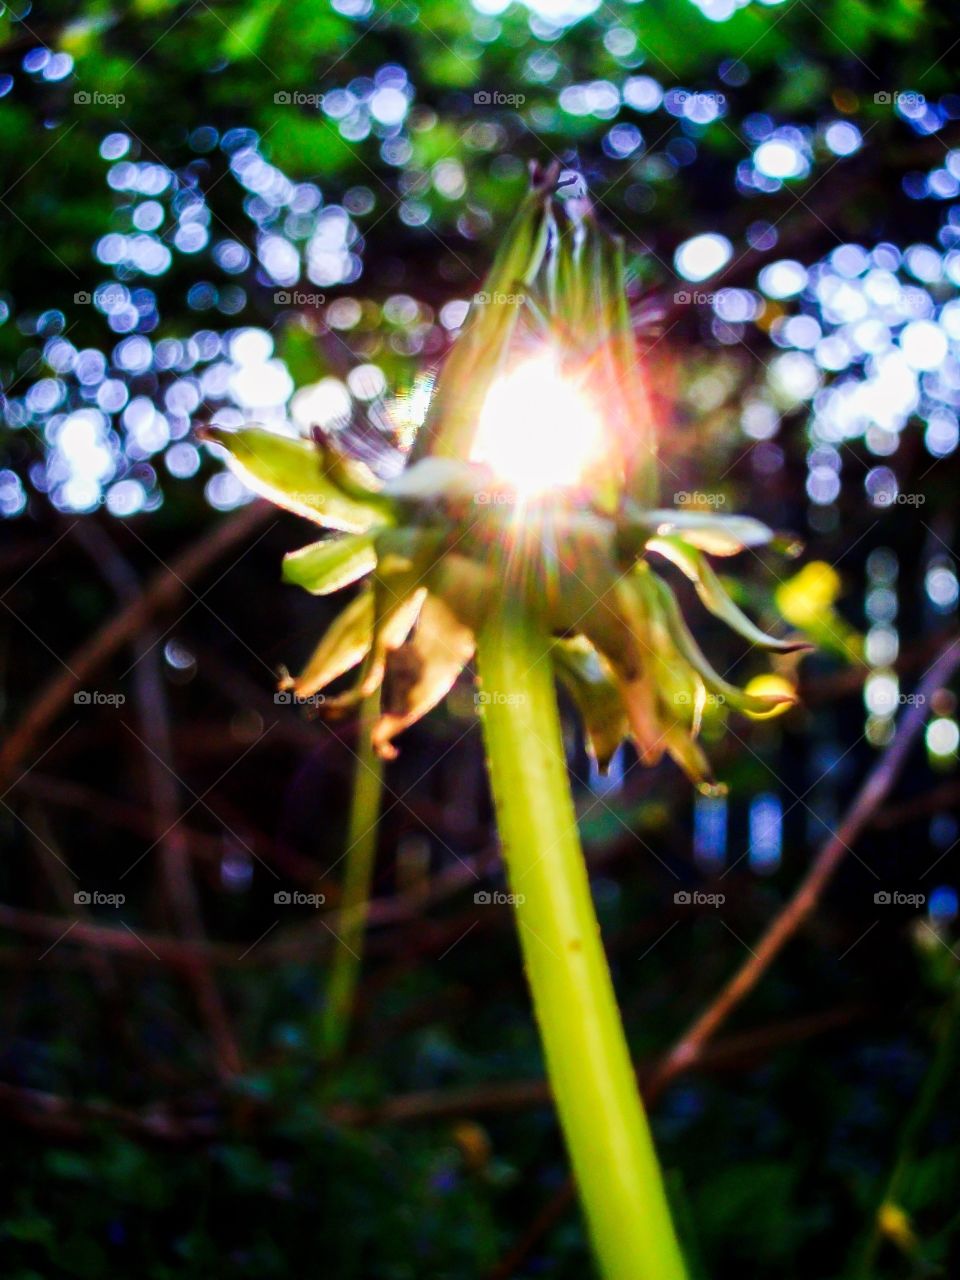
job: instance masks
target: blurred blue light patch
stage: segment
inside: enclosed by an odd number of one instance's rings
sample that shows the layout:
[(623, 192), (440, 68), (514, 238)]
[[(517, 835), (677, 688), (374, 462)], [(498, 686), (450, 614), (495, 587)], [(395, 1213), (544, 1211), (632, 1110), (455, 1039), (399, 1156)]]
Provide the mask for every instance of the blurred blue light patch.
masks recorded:
[(589, 760), (589, 769), (588, 784), (591, 791), (598, 795), (613, 795), (618, 793), (622, 788), (625, 775), (625, 765), (624, 761), (625, 753), (623, 744), (616, 751), (610, 761), (606, 775), (601, 774), (595, 759), (591, 756)]
[(725, 863), (727, 851), (728, 803), (725, 796), (698, 795), (694, 798), (694, 829), (693, 846), (695, 859), (707, 869), (717, 869)]
[(779, 797), (772, 793), (762, 793), (752, 798), (749, 815), (749, 861), (751, 868), (761, 874), (772, 874), (779, 866), (782, 854), (783, 822), (782, 804)]
[(934, 889), (930, 895), (928, 908), (930, 916), (935, 920), (947, 923), (956, 919), (960, 905), (957, 890), (951, 886), (942, 885)]
[(824, 137), (827, 145), (833, 153), (839, 156), (847, 156), (852, 154), (860, 148), (862, 141), (861, 131), (849, 121), (837, 121), (830, 124), (825, 130)]

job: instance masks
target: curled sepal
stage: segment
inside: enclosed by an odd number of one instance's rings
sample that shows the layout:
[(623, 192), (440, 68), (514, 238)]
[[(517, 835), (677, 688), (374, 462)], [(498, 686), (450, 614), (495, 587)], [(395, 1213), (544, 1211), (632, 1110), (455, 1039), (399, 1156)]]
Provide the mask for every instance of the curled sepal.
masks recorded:
[(695, 740), (699, 727), (705, 696), (704, 680), (678, 653), (670, 635), (665, 616), (650, 581), (655, 576), (649, 571), (623, 578), (616, 586), (617, 609), (642, 647), (641, 673), (630, 679), (619, 678), (618, 683), (630, 723), (632, 737), (644, 764), (656, 763), (665, 753), (669, 754), (691, 779), (704, 790), (715, 789), (709, 762)]
[(284, 686), (292, 688), (299, 698), (308, 698), (319, 692), (336, 679), (359, 664), (367, 654), (372, 644), (374, 616), (374, 601), (372, 587), (366, 585), (352, 602), (333, 620), (300, 676), (284, 681)]
[(321, 450), (313, 442), (281, 435), (261, 427), (251, 426), (238, 431), (207, 427), (200, 432), (202, 438), (215, 442), (227, 450), (232, 467), (251, 489), (278, 505), (329, 529), (350, 532), (366, 532), (375, 526), (393, 523), (394, 515), (390, 500), (371, 490), (362, 497), (347, 492), (338, 485)]
[(335, 712), (349, 708), (376, 690), (382, 681), (388, 653), (403, 644), (415, 622), (426, 595), (425, 580), (442, 547), (444, 532), (414, 528), (382, 530), (375, 538), (376, 566), (371, 581), (374, 604), (371, 641), (359, 682), (354, 689), (341, 695), (329, 704), (328, 710)]
[(560, 681), (569, 692), (582, 718), (589, 748), (601, 773), (606, 774), (612, 757), (630, 730), (618, 687), (605, 662), (584, 636), (556, 641), (552, 648), (555, 671)]
[(620, 549), (630, 555), (640, 554), (651, 538), (677, 535), (691, 546), (713, 555), (731, 556), (745, 549), (769, 543), (774, 537), (773, 531), (755, 518), (744, 516), (723, 516), (697, 511), (678, 511), (666, 509), (642, 510), (631, 504), (621, 515), (619, 525)]
[(677, 536), (652, 538), (647, 545), (647, 550), (656, 552), (674, 564), (694, 585), (698, 595), (707, 609), (752, 644), (766, 649), (785, 653), (813, 648), (808, 642), (802, 639), (780, 639), (769, 635), (756, 626), (740, 609), (728, 594), (714, 571), (702, 553)]
[(353, 583), (372, 571), (377, 563), (373, 537), (368, 534), (350, 534), (319, 541), (284, 555), (282, 575), (285, 582), (299, 586), (315, 595), (327, 595)]
[(672, 758), (702, 793), (709, 795), (723, 794), (726, 790), (725, 786), (715, 781), (710, 763), (700, 745), (680, 725), (670, 725), (664, 731), (664, 739), (667, 751)]
[(773, 713), (784, 711), (797, 702), (796, 697), (788, 694), (774, 693), (761, 695), (749, 694), (727, 681), (716, 672), (690, 632), (671, 588), (652, 571), (648, 571), (650, 580), (654, 584), (658, 601), (673, 641), (680, 655), (702, 679), (708, 690), (735, 709), (754, 716), (765, 717)]
[(387, 654), (382, 712), (373, 730), (372, 741), (375, 749), (382, 758), (391, 759), (397, 754), (392, 739), (422, 717), (446, 695), (475, 651), (475, 639), (473, 631), (461, 623), (438, 596), (428, 595), (422, 605), (414, 632), (407, 641)]
[(691, 738), (699, 736), (708, 693), (702, 678), (677, 650), (658, 593), (655, 577), (651, 572), (642, 570), (624, 580), (620, 590), (626, 598), (639, 596), (649, 650), (648, 662), (652, 664), (658, 700), (659, 717), (665, 726), (679, 725)]
[(631, 737), (643, 764), (654, 765), (661, 759), (665, 749), (654, 674), (654, 654), (647, 640), (648, 620), (642, 599), (627, 577), (616, 582), (581, 620), (579, 629), (610, 665), (629, 724)]

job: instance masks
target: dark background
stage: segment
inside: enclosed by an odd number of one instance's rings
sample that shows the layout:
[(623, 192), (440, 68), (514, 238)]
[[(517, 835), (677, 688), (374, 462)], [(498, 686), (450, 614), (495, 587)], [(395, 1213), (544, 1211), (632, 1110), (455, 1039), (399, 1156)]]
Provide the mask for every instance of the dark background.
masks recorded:
[[(809, 916), (692, 1069), (654, 1091), (653, 1120), (683, 1236), (699, 1277), (903, 1278), (956, 1273), (957, 1169), (956, 700), (948, 688), (916, 690), (956, 633), (957, 466), (960, 99), (952, 6), (901, 2), (672, 3), (478, 6), (452, 2), (142, 3), (11, 5), (0, 16), (0, 499), (2, 767), (0, 952), (5, 976), (0, 1101), (10, 1123), (0, 1245), (11, 1278), (104, 1276), (583, 1277), (591, 1266), (549, 1103), (508, 908), (476, 904), (474, 893), (502, 886), (470, 683), (404, 737), (389, 769), (367, 955), (350, 1049), (336, 1066), (318, 1067), (317, 1023), (331, 951), (357, 728), (327, 725), (273, 699), (278, 668), (298, 668), (336, 607), (279, 584), (281, 554), (311, 538), (303, 523), (250, 501), (192, 435), (196, 425), (349, 411), (348, 440), (408, 444), (425, 375), (445, 351), (524, 185), (527, 161), (557, 158), (583, 175), (600, 217), (628, 241), (638, 332), (659, 406), (665, 506), (701, 492), (803, 539), (800, 558), (748, 554), (726, 564), (743, 604), (769, 626), (779, 609), (819, 645), (780, 670), (800, 685), (803, 708), (768, 724), (710, 718), (706, 745), (730, 796), (710, 810), (671, 764), (646, 772), (624, 751), (608, 787), (593, 775), (570, 717), (571, 760), (595, 893), (628, 1030), (643, 1080), (742, 963), (838, 829), (838, 871)], [(894, 722), (912, 717), (915, 736), (901, 774), (852, 838), (844, 816), (871, 769), (887, 778)], [(766, 664), (686, 600), (705, 649), (744, 682)], [(276, 905), (274, 893), (297, 888), (327, 896), (320, 911)], [(712, 274), (697, 280), (701, 234), (725, 237)], [(719, 907), (675, 902), (682, 890), (725, 895)]]

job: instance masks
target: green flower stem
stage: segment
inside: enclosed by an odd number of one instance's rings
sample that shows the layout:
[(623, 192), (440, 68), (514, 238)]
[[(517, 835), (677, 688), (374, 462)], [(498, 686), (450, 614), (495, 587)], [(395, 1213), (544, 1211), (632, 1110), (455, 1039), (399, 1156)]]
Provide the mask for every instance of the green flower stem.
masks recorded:
[(479, 637), (477, 659), (482, 685), (483, 728), (502, 847), (516, 908), (520, 940), (551, 1085), (594, 1246), (605, 1280), (683, 1280), (686, 1272), (671, 1220), (655, 1150), (642, 1107), (594, 911), (566, 769), (547, 637), (517, 603), (507, 600), (490, 618)]
[(366, 697), (361, 704), (357, 762), (347, 835), (346, 867), (340, 914), (339, 942), (335, 949), (319, 1031), (321, 1056), (327, 1061), (340, 1055), (348, 1036), (361, 964), (374, 867), (383, 787), (383, 764), (371, 745), (371, 734), (379, 713), (379, 692)]

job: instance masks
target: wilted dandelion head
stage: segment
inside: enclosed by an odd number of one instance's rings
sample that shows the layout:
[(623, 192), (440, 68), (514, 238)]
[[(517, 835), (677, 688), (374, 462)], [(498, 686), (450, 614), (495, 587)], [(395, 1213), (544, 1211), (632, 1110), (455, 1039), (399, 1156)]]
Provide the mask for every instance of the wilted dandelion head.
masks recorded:
[(348, 691), (324, 701), (328, 712), (342, 711), (384, 686), (374, 742), (383, 755), (394, 754), (393, 739), (441, 699), (473, 657), (477, 635), (505, 595), (515, 597), (540, 627), (546, 653), (580, 709), (592, 750), (603, 768), (625, 736), (649, 765), (670, 754), (700, 786), (712, 786), (710, 767), (697, 740), (707, 707), (765, 718), (796, 701), (784, 678), (739, 689), (714, 670), (687, 626), (673, 589), (660, 571), (667, 564), (692, 583), (705, 607), (755, 646), (787, 653), (807, 646), (803, 639), (768, 636), (741, 611), (711, 566), (708, 556), (726, 557), (772, 540), (772, 531), (753, 519), (656, 506), (656, 434), (627, 302), (623, 246), (581, 211), (572, 219), (553, 210), (550, 183), (540, 176), (503, 239), (495, 263), (433, 388), (417, 443), (406, 468), (388, 482), (337, 450), (328, 438), (291, 440), (254, 427), (238, 433), (210, 432), (257, 491), (338, 534), (286, 556), (284, 577), (317, 595), (363, 583), (290, 686), (308, 698), (357, 669), (360, 675)]

